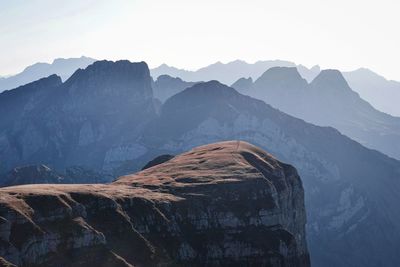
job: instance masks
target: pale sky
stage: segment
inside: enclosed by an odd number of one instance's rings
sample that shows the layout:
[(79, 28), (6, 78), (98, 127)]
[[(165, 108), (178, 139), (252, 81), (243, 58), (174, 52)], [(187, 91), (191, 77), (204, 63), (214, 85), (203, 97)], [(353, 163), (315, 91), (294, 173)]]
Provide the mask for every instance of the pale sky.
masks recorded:
[(351, 70), (361, 67), (367, 67), (390, 79), (400, 80), (400, 32), (400, 1), (396, 0), (363, 1), (355, 0), (266, 0), (262, 1), (252, 0), (201, 0), (197, 1), (185, 0), (70, 0), (66, 1), (48, 0), (0, 0), (0, 76), (20, 72), (28, 65), (38, 62), (50, 62), (55, 58), (79, 57), (83, 55), (101, 59), (128, 59), (132, 61), (146, 61), (152, 68), (162, 63), (188, 69), (195, 69), (218, 61), (225, 62), (240, 59), (250, 62), (259, 60), (280, 59), (292, 61), (310, 67), (318, 63), (322, 68), (336, 68), (342, 70)]

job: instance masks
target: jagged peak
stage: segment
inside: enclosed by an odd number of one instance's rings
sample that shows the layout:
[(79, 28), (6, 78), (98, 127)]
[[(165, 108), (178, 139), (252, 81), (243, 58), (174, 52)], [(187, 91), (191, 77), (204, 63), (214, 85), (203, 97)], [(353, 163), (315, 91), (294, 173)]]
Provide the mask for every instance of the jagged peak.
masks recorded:
[(351, 90), (347, 82), (342, 74), (339, 70), (331, 69), (325, 69), (327, 70), (322, 70), (319, 74), (310, 84), (314, 87), (318, 87), (322, 89), (328, 89), (343, 90), (343, 89), (347, 90)]

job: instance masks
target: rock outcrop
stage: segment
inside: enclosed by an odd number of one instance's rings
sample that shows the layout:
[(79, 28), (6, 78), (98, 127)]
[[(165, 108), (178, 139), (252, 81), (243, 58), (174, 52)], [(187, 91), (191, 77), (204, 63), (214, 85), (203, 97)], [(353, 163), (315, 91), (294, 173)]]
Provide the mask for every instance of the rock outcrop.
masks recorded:
[(199, 147), (161, 164), (132, 175), (125, 176), (110, 184), (98, 185), (35, 185), (0, 188), (0, 257), (18, 266), (245, 266), (310, 266), (305, 236), (305, 214), (302, 183), (296, 171), (292, 166), (281, 163), (269, 154), (256, 147), (244, 142), (230, 141)]

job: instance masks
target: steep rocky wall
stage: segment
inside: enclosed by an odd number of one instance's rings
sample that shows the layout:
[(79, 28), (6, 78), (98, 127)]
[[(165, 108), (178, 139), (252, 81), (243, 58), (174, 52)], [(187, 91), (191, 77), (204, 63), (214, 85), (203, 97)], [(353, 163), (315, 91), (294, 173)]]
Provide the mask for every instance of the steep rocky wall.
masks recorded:
[(122, 177), (112, 184), (102, 185), (35, 185), (11, 187), (0, 189), (0, 257), (19, 266), (214, 266), (310, 266), (305, 237), (305, 226), (304, 193), (300, 179), (295, 169), (278, 161), (265, 152), (247, 143), (232, 141), (203, 146), (178, 156), (162, 164), (154, 166), (136, 174)]

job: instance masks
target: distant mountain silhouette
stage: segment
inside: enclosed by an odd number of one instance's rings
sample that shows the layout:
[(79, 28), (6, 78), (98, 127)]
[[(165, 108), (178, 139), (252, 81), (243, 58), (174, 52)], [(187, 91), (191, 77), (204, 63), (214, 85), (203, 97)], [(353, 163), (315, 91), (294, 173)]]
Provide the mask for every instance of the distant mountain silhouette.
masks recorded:
[(353, 90), (360, 94), (361, 97), (370, 103), (376, 108), (381, 111), (385, 112), (394, 116), (400, 117), (400, 107), (399, 103), (400, 99), (400, 82), (388, 80), (381, 76), (375, 73), (368, 69), (362, 68), (357, 70), (349, 72), (343, 72), (343, 74), (350, 86)]
[(400, 118), (390, 116), (373, 108), (369, 103), (360, 98), (358, 94), (351, 89), (340, 72), (335, 70), (324, 70), (309, 84), (301, 77), (296, 68), (275, 67), (268, 70), (247, 89), (241, 88), (240, 90), (244, 93), (263, 100), (267, 103), (293, 116), (300, 118), (317, 125), (334, 127), (346, 135), (366, 146), (370, 148), (376, 149), (390, 156), (400, 159)]
[[(293, 67), (297, 64), (288, 61), (276, 60), (258, 61), (253, 64), (241, 60), (237, 60), (225, 64), (220, 62), (215, 63), (199, 69), (195, 71), (190, 71), (174, 68), (176, 67), (171, 67), (165, 64), (151, 70), (151, 74), (154, 79), (161, 75), (166, 74), (175, 77), (179, 77), (184, 80), (193, 82), (202, 81), (217, 80), (225, 84), (230, 85), (238, 79), (242, 77), (251, 77), (253, 80), (258, 78), (263, 72), (272, 67), (280, 66)], [(319, 70), (318, 66), (309, 69), (301, 65), (298, 66), (300, 72), (307, 79), (313, 79), (318, 74)]]
[(160, 75), (157, 79), (152, 85), (154, 96), (156, 98), (163, 102), (170, 97), (175, 94), (182, 91), (187, 88), (190, 87), (196, 83), (194, 82), (187, 82), (177, 77), (177, 78), (172, 77), (168, 75)]
[(47, 63), (37, 63), (33, 65), (27, 67), (20, 73), (13, 76), (6, 77), (0, 78), (0, 92), (20, 86), (48, 76), (53, 74), (57, 74), (64, 81), (70, 77), (78, 68), (85, 68), (96, 60), (91, 58), (85, 57), (78, 58), (74, 58), (62, 59), (64, 58), (55, 59), (51, 64)]

